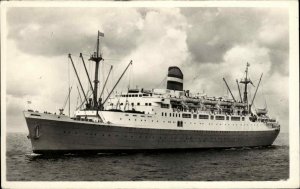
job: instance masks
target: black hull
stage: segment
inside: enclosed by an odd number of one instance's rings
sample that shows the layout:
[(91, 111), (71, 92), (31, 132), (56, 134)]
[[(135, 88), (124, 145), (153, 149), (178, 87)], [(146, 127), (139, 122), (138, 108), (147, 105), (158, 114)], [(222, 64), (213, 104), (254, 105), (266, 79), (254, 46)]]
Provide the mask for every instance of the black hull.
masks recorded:
[[(33, 152), (40, 154), (69, 153), (85, 153), (90, 154), (102, 152), (126, 152), (168, 150), (176, 150), (219, 148), (244, 147), (265, 146), (271, 145), (277, 137), (279, 130), (255, 131), (225, 131), (183, 130), (154, 129), (142, 128), (136, 128), (116, 126), (110, 126), (98, 124), (75, 122), (69, 122), (57, 120), (52, 120), (32, 118), (26, 118), (33, 150)], [(38, 133), (35, 131), (38, 125)]]

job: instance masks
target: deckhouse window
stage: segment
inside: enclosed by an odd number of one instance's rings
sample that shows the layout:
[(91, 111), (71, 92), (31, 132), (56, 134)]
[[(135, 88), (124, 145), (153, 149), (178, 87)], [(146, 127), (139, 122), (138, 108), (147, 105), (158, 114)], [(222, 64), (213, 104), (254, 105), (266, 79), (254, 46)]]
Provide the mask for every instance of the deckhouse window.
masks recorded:
[(245, 121), (245, 117), (242, 117), (242, 121)]
[(137, 105), (139, 106), (140, 104), (138, 101)]
[(131, 103), (132, 106), (134, 106), (134, 103)]
[(229, 116), (226, 116), (226, 120), (229, 120)]
[(169, 104), (161, 104), (161, 108), (165, 108), (168, 109), (169, 108)]
[(146, 106), (148, 106), (148, 103), (145, 103)]
[(214, 120), (214, 116), (210, 116), (210, 119), (213, 120)]
[(193, 114), (193, 118), (196, 119), (197, 119), (197, 114)]
[(240, 121), (240, 117), (231, 117), (231, 120), (234, 121)]
[(224, 116), (216, 116), (216, 120), (224, 120)]
[(207, 115), (201, 115), (200, 113), (199, 118), (200, 119), (208, 119), (210, 117)]
[(182, 118), (191, 118), (191, 114), (189, 114), (183, 113), (182, 116)]
[(139, 97), (142, 97), (142, 94), (139, 94)]
[(162, 111), (162, 116), (164, 116), (164, 113)]
[(151, 106), (151, 103), (149, 103), (149, 106)]

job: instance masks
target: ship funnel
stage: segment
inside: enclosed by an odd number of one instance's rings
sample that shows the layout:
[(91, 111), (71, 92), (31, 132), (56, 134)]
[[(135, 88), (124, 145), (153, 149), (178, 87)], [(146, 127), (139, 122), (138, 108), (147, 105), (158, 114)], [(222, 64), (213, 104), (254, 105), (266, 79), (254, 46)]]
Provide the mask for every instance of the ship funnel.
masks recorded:
[(167, 88), (167, 89), (174, 90), (183, 91), (183, 75), (181, 71), (178, 67), (174, 66), (170, 67), (168, 69)]

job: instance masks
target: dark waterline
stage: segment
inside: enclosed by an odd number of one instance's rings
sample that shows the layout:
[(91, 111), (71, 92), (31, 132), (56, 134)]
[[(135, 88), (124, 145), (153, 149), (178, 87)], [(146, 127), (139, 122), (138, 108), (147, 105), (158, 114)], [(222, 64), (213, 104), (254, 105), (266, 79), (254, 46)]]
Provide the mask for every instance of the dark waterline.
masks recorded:
[(12, 181), (176, 181), (250, 181), (285, 180), (289, 178), (289, 158), (288, 135), (281, 134), (276, 140), (273, 146), (266, 147), (246, 148), (217, 149), (184, 151), (158, 152), (152, 152), (118, 153), (110, 154), (82, 155), (69, 154), (65, 155), (51, 156), (37, 155), (32, 153), (30, 141), (26, 138), (26, 134), (22, 133), (8, 133), (7, 138), (7, 180)]

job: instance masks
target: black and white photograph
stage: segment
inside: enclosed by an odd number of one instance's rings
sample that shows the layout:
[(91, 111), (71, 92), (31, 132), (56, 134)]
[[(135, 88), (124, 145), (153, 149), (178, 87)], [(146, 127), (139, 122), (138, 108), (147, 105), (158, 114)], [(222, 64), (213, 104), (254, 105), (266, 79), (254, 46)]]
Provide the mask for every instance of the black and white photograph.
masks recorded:
[(299, 43), (298, 10), (296, 1), (237, 2), (225, 2), (188, 1), (166, 2), (69, 2), (6, 2), (1, 4), (1, 178), (2, 188), (127, 188), (224, 188), (264, 187), (287, 188), (299, 188)]

